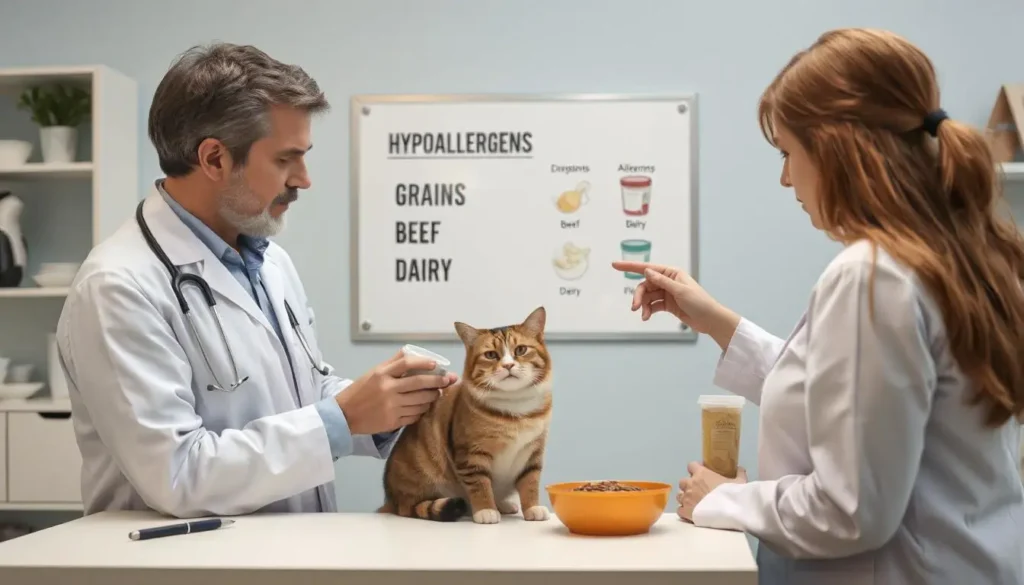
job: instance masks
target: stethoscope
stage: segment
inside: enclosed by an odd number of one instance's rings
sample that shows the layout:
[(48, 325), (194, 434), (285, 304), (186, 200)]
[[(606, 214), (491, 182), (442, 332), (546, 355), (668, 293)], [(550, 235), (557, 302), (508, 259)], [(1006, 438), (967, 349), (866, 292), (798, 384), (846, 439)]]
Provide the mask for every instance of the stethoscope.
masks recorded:
[[(143, 215), (143, 209), (145, 201), (141, 201), (136, 208), (136, 219), (143, 236), (149, 247), (170, 273), (171, 287), (183, 314), (185, 315), (206, 364), (217, 384), (207, 384), (207, 390), (234, 391), (248, 380), (249, 376), (241, 377), (218, 314), (215, 307), (216, 301), (207, 282), (199, 275), (181, 272), (169, 259), (151, 232)], [(213, 315), (219, 331), (223, 345), (227, 350), (232, 368), (234, 382), (228, 385), (223, 384), (211, 364), (195, 325), (190, 307), (181, 290), (184, 284), (192, 284), (198, 287)], [(328, 367), (316, 360), (300, 328), (299, 323), (289, 303), (286, 299), (284, 303), (290, 324), (294, 330), (314, 370), (325, 376), (329, 374)]]

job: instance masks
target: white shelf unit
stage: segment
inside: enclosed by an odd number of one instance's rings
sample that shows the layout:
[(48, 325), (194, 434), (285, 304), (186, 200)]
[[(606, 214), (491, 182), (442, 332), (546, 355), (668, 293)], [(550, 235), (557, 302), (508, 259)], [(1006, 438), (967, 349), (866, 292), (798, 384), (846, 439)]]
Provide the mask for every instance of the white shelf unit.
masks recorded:
[(0, 176), (8, 180), (26, 181), (68, 179), (87, 179), (93, 177), (93, 164), (89, 162), (77, 162), (73, 163), (28, 163), (17, 168), (0, 169)]
[[(53, 334), (68, 288), (36, 286), (32, 278), (41, 262), (82, 262), (91, 248), (110, 236), (124, 221), (129, 220), (140, 197), (138, 180), (139, 124), (138, 87), (134, 80), (108, 66), (0, 68), (0, 139), (28, 140), (34, 144), (30, 160), (20, 167), (0, 169), (0, 190), (10, 190), (23, 201), (22, 227), (28, 243), (29, 267), (19, 288), (0, 288), (0, 353), (18, 363), (33, 363), (35, 382), (48, 382), (48, 335)], [(38, 396), (28, 400), (0, 400), (0, 511), (81, 511), (80, 478), (81, 460), (70, 421), (70, 402), (65, 398), (51, 399), (47, 383)], [(32, 122), (29, 113), (14, 106), (24, 88), (54, 83), (76, 85), (90, 90), (92, 105), (89, 118), (80, 129), (77, 161), (61, 164), (42, 162), (38, 127)]]
[(69, 287), (18, 287), (16, 288), (0, 288), (0, 299), (25, 298), (65, 298), (69, 290)]

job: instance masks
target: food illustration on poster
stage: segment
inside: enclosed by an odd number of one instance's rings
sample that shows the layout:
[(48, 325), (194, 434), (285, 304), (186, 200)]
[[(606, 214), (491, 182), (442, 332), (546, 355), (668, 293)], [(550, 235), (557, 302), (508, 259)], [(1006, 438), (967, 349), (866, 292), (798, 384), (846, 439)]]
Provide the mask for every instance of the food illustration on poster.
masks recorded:
[(563, 280), (578, 280), (586, 273), (589, 263), (590, 248), (580, 247), (571, 242), (566, 242), (557, 252), (553, 261), (556, 274)]
[[(620, 247), (623, 261), (632, 262), (642, 262), (646, 263), (651, 262), (651, 256), (652, 242), (644, 239), (628, 239), (620, 242)], [(642, 274), (630, 272), (624, 272), (626, 278), (635, 280), (644, 278)]]
[(573, 189), (567, 190), (563, 192), (556, 198), (555, 203), (556, 207), (563, 213), (570, 214), (579, 210), (581, 206), (589, 203), (588, 192), (590, 188), (590, 184), (586, 181), (582, 181)]
[(650, 176), (628, 176), (620, 178), (620, 182), (623, 212), (627, 215), (632, 216), (644, 216), (648, 214), (650, 209), (652, 180)]
[(675, 265), (695, 275), (695, 143), (693, 98), (650, 98), (593, 100), (415, 96), (395, 100), (373, 96), (353, 100), (353, 250), (355, 257), (352, 318), (355, 339), (451, 340), (451, 322), (460, 321), (502, 326), (519, 305), (546, 306), (546, 336), (551, 339), (692, 339), (692, 334), (661, 314), (645, 323), (630, 309), (631, 299), (644, 277), (641, 270), (626, 272), (611, 266), (617, 261)]

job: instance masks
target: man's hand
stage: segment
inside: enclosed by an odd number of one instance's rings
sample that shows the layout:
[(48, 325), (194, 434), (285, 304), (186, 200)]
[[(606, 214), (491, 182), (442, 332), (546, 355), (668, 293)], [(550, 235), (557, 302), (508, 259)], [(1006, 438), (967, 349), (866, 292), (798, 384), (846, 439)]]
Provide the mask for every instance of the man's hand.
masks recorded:
[(456, 382), (458, 378), (455, 374), (439, 375), (425, 374), (402, 376), (411, 370), (432, 370), (436, 365), (434, 361), (424, 357), (406, 356), (401, 352), (362, 376), (337, 395), (336, 399), (345, 416), (352, 434), (373, 434), (392, 431), (417, 421), (440, 395), (439, 389), (447, 387)]

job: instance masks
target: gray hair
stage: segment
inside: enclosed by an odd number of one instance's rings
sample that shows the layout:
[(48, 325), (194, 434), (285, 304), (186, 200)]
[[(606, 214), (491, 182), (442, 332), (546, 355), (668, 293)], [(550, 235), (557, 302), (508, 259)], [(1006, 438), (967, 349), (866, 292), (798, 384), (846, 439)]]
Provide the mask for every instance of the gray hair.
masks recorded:
[(195, 46), (178, 57), (157, 87), (149, 112), (148, 134), (157, 152), (160, 168), (169, 177), (187, 175), (198, 163), (198, 146), (206, 138), (220, 139), (237, 165), (245, 165), (251, 145), (269, 132), (268, 112), (271, 106), (282, 105), (314, 113), (327, 111), (330, 107), (324, 94), (315, 81), (300, 67), (279, 62), (254, 46), (219, 43), (205, 47)]

